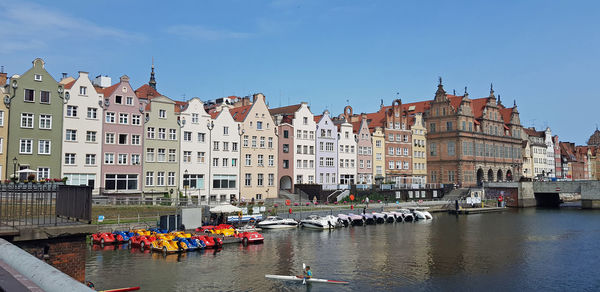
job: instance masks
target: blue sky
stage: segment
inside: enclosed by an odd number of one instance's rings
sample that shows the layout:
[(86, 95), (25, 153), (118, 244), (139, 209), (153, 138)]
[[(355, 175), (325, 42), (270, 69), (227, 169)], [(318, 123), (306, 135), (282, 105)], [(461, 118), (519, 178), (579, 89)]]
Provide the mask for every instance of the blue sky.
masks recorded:
[(159, 91), (174, 99), (198, 97), (204, 100), (231, 95), (246, 95), (262, 91), (272, 107), (308, 100), (314, 113), (320, 113), (326, 108), (335, 114), (341, 113), (348, 99), (355, 113), (377, 111), (381, 98), (389, 105), (398, 92), (404, 103), (433, 98), (439, 76), (443, 76), (446, 92), (462, 93), (467, 85), (471, 98), (488, 96), (490, 82), (506, 105), (517, 100), (523, 126), (550, 127), (561, 139), (583, 144), (600, 122), (597, 113), (600, 103), (599, 76), (600, 60), (600, 1), (437, 1), (311, 1), (277, 0), (272, 1), (190, 1), (186, 4), (163, 1), (68, 1), (50, 2), (0, 1), (0, 63), (10, 75), (24, 73), (36, 57), (44, 57), (47, 69), (58, 79), (62, 71), (76, 77), (78, 71), (88, 71), (93, 76), (100, 74), (112, 76), (114, 82), (123, 74), (130, 75), (134, 88), (148, 82), (151, 61), (154, 56)]

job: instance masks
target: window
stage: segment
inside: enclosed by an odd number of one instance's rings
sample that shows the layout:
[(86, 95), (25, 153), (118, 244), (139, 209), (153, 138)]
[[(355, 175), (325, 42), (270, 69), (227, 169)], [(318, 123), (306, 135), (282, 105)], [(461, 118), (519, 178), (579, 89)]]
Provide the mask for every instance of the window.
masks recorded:
[(50, 178), (50, 168), (43, 168), (39, 167), (37, 171), (39, 172), (37, 174), (38, 180), (44, 180)]
[(0, 111), (0, 126), (4, 126), (4, 111)]
[(229, 142), (223, 142), (223, 151), (229, 151)]
[(269, 186), (273, 186), (274, 184), (274, 174), (268, 174), (268, 184)]
[(183, 140), (185, 141), (189, 141), (187, 142), (191, 141), (192, 137), (192, 132), (186, 131), (184, 131), (183, 136)]
[(133, 97), (126, 97), (126, 104), (129, 105), (133, 105)]
[(154, 139), (155, 137), (155, 128), (153, 127), (148, 127), (147, 130), (147, 138), (150, 139)]
[(432, 156), (436, 156), (437, 154), (437, 144), (435, 143), (430, 143), (430, 155)]
[(29, 89), (25, 89), (24, 97), (24, 101), (27, 102), (34, 102), (34, 90)]
[(39, 140), (38, 143), (38, 154), (49, 155), (51, 154), (51, 141), (49, 140)]
[(429, 131), (432, 132), (436, 132), (436, 124), (434, 123), (430, 123), (430, 126)]
[(247, 166), (251, 166), (251, 154), (246, 154), (245, 157), (245, 165)]
[(40, 103), (44, 103), (49, 104), (50, 102), (50, 92), (48, 91), (41, 91), (40, 94)]
[(201, 143), (205, 142), (205, 133), (198, 133), (198, 142), (202, 142)]
[(152, 171), (148, 171), (147, 173), (146, 171), (146, 176), (145, 185), (148, 186), (153, 186), (154, 184), (154, 172)]
[(237, 158), (233, 158), (231, 160), (232, 162), (231, 166), (234, 167), (238, 166), (237, 165)]
[(77, 117), (77, 111), (78, 107), (76, 106), (69, 105), (67, 106), (66, 115), (68, 117)]
[(252, 136), (252, 148), (256, 148), (257, 144), (257, 136)]
[(154, 154), (155, 156), (155, 152), (154, 148), (147, 148), (146, 153), (146, 161), (149, 162), (154, 162), (155, 159)]
[(213, 144), (213, 151), (218, 151), (219, 149), (219, 143), (218, 141), (214, 141)]
[(132, 114), (132, 120), (131, 124), (134, 125), (140, 125), (141, 123), (141, 116), (139, 115)]
[(263, 186), (264, 176), (264, 174), (260, 173), (257, 176), (257, 185), (259, 186)]
[(119, 95), (115, 96), (115, 103), (118, 104), (122, 104), (123, 100), (122, 101), (122, 96), (117, 96)]
[(377, 161), (381, 161), (382, 159), (382, 153), (376, 153), (376, 159)]
[(123, 145), (127, 144), (128, 138), (128, 134), (119, 134), (118, 138), (119, 136), (118, 144)]
[(264, 166), (263, 161), (264, 155), (260, 154), (259, 153), (257, 160), (257, 165), (260, 166)]
[(249, 173), (245, 174), (245, 186), (251, 186), (251, 175), (252, 174)]
[(272, 149), (273, 147), (273, 139), (274, 138), (270, 137), (268, 139), (268, 148)]
[(258, 121), (257, 120), (256, 125), (257, 130), (262, 130), (262, 121)]
[(409, 162), (403, 162), (403, 169), (409, 169)]
[(42, 75), (38, 74), (34, 74), (34, 80), (37, 81), (42, 81)]
[(289, 167), (289, 160), (283, 160), (283, 167), (284, 169), (288, 169)]
[(269, 155), (268, 158), (268, 166), (274, 166), (274, 155)]
[(175, 184), (175, 172), (168, 172), (167, 184), (170, 186), (174, 186)]
[(127, 160), (128, 154), (118, 154), (118, 164), (121, 165), (125, 165), (127, 164)]
[(41, 114), (39, 120), (39, 128), (42, 129), (51, 129), (52, 127), (52, 115)]
[(287, 139), (288, 137), (289, 139), (289, 131), (288, 130), (284, 130), (283, 133), (283, 138)]
[(159, 148), (157, 151), (157, 161), (160, 162), (165, 162), (166, 160), (166, 150), (163, 148)]
[(403, 152), (405, 156), (408, 156), (408, 148), (403, 148)]
[(140, 154), (131, 154), (131, 164), (134, 165), (139, 165), (140, 163)]
[(452, 131), (453, 129), (453, 122), (448, 121), (447, 123), (446, 121), (446, 127), (447, 131)]
[(176, 149), (169, 149), (168, 154), (168, 162), (176, 162)]
[(68, 141), (76, 141), (77, 137), (77, 130), (71, 129), (67, 129), (66, 131), (65, 140)]
[(449, 156), (454, 156), (455, 154), (455, 142), (451, 141), (449, 141), (447, 145), (447, 151)]
[(248, 135), (244, 135), (243, 140), (243, 145), (244, 147), (248, 147)]
[(93, 108), (89, 107), (87, 109), (87, 118), (90, 119), (97, 119), (97, 108)]
[(104, 164), (114, 164), (114, 153), (105, 153), (104, 158)]
[(233, 152), (237, 152), (238, 150), (238, 143), (236, 142), (232, 142), (232, 150)]
[(224, 135), (228, 135), (229, 133), (228, 128), (229, 127), (225, 126), (223, 128), (223, 133)]
[(259, 147), (261, 148), (265, 148), (265, 137), (260, 137), (260, 142)]
[(138, 175), (134, 174), (106, 174), (105, 183), (105, 190), (137, 190), (138, 186)]
[(30, 113), (21, 113), (21, 128), (33, 128), (33, 125), (34, 115)]
[[(183, 162), (189, 163), (190, 161), (191, 163), (191, 159), (192, 151), (183, 151)], [(204, 162), (204, 156), (202, 156), (202, 162)], [(200, 153), (199, 151), (198, 153)]]
[(165, 172), (163, 171), (159, 171), (158, 173), (157, 171), (156, 184), (158, 186), (164, 186), (165, 184)]
[(199, 121), (199, 114), (195, 113), (192, 113), (191, 120), (193, 124), (197, 124)]
[(106, 133), (105, 136), (105, 143), (108, 144), (114, 144), (115, 142), (115, 134), (113, 133)]
[[(167, 110), (161, 109), (159, 111), (159, 118), (164, 119), (166, 119), (167, 116), (166, 111)], [(163, 175), (164, 177), (164, 172)]]
[(140, 135), (132, 135), (131, 141), (131, 145), (141, 145), (141, 139)]
[(166, 140), (166, 128), (159, 128), (158, 131), (158, 139), (165, 140)]
[(177, 140), (176, 129), (169, 129), (169, 140)]
[(129, 114), (125, 113), (120, 113), (119, 116), (119, 124), (127, 124), (129, 123), (128, 119), (129, 121)]
[(200, 174), (187, 174), (189, 175), (184, 175), (184, 180), (183, 182), (184, 186), (188, 186), (188, 188), (193, 189), (204, 189), (204, 175)]
[(228, 162), (228, 158), (222, 158), (222, 167), (227, 167), (229, 163)]
[(105, 122), (108, 123), (115, 123), (115, 113), (113, 112), (107, 112), (105, 118)]
[[(205, 161), (205, 152), (197, 152), (197, 162), (200, 163), (204, 163)], [(190, 156), (191, 156), (191, 151), (188, 151)]]
[(96, 155), (94, 154), (86, 154), (85, 161), (85, 165), (95, 165), (96, 163)]

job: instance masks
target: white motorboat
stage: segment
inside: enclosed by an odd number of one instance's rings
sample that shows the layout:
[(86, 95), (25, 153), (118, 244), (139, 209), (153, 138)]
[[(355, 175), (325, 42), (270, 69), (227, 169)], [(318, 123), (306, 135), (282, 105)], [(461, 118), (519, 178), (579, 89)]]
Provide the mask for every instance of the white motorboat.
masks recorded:
[(362, 226), (363, 224), (367, 224), (365, 222), (365, 220), (362, 216), (351, 213), (348, 213), (348, 217), (351, 221), (351, 225), (354, 226)]
[(403, 217), (402, 213), (394, 211), (392, 211), (388, 213), (391, 213), (393, 215), (397, 223), (398, 222), (403, 222)]
[(423, 207), (417, 207), (415, 208), (411, 208), (412, 211), (415, 216), (416, 219), (421, 220), (425, 220), (432, 219), (432, 215), (427, 211), (425, 210), (429, 208)]
[(349, 218), (351, 217), (345, 214), (338, 214), (337, 217), (338, 217), (338, 221), (345, 227), (348, 227), (350, 224), (352, 220)]
[(384, 214), (386, 223), (394, 223), (396, 220), (396, 218), (394, 214), (390, 212), (381, 212)]
[(397, 211), (402, 214), (403, 221), (406, 222), (411, 222), (415, 220), (415, 217), (410, 210), (406, 209), (401, 209)]
[(297, 222), (293, 219), (289, 218), (285, 218), (285, 219), (278, 216), (269, 216), (264, 220), (258, 223), (257, 222), (257, 227), (264, 229), (274, 229), (295, 228), (298, 226), (298, 222)]
[(385, 215), (381, 213), (373, 212), (372, 214), (374, 217), (376, 223), (379, 224), (385, 223)]
[(300, 223), (302, 227), (314, 229), (332, 229), (340, 226), (340, 223), (338, 221), (338, 217), (331, 215), (321, 216), (313, 215), (309, 215), (308, 218), (301, 220)]

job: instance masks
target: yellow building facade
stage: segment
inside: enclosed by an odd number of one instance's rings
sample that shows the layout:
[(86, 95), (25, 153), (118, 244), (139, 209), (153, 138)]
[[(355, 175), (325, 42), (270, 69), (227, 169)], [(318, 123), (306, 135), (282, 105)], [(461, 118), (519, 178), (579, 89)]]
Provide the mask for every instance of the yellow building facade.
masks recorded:
[(373, 157), (373, 176), (376, 181), (380, 181), (384, 179), (385, 175), (385, 137), (383, 132), (383, 128), (379, 127), (374, 128), (372, 133)]
[(426, 138), (427, 130), (425, 126), (422, 114), (419, 113), (414, 116), (414, 120), (411, 126), (413, 147), (413, 184), (418, 184), (423, 185), (427, 183), (427, 157)]

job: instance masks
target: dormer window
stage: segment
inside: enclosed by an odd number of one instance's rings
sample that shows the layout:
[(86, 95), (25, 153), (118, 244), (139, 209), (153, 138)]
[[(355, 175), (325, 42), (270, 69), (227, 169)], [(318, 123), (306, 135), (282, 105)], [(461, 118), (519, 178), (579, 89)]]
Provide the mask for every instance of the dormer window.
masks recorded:
[(87, 95), (87, 87), (83, 86), (80, 86), (79, 89), (80, 92), (78, 93), (81, 95)]
[(129, 105), (133, 105), (133, 97), (126, 97), (126, 104)]
[(119, 95), (115, 96), (115, 103), (118, 104), (122, 104), (122, 96), (117, 96)]
[(162, 109), (160, 110), (159, 111), (159, 118), (166, 119), (167, 116), (166, 111), (167, 110)]
[(42, 81), (42, 75), (38, 74), (34, 74), (34, 80), (37, 81)]

